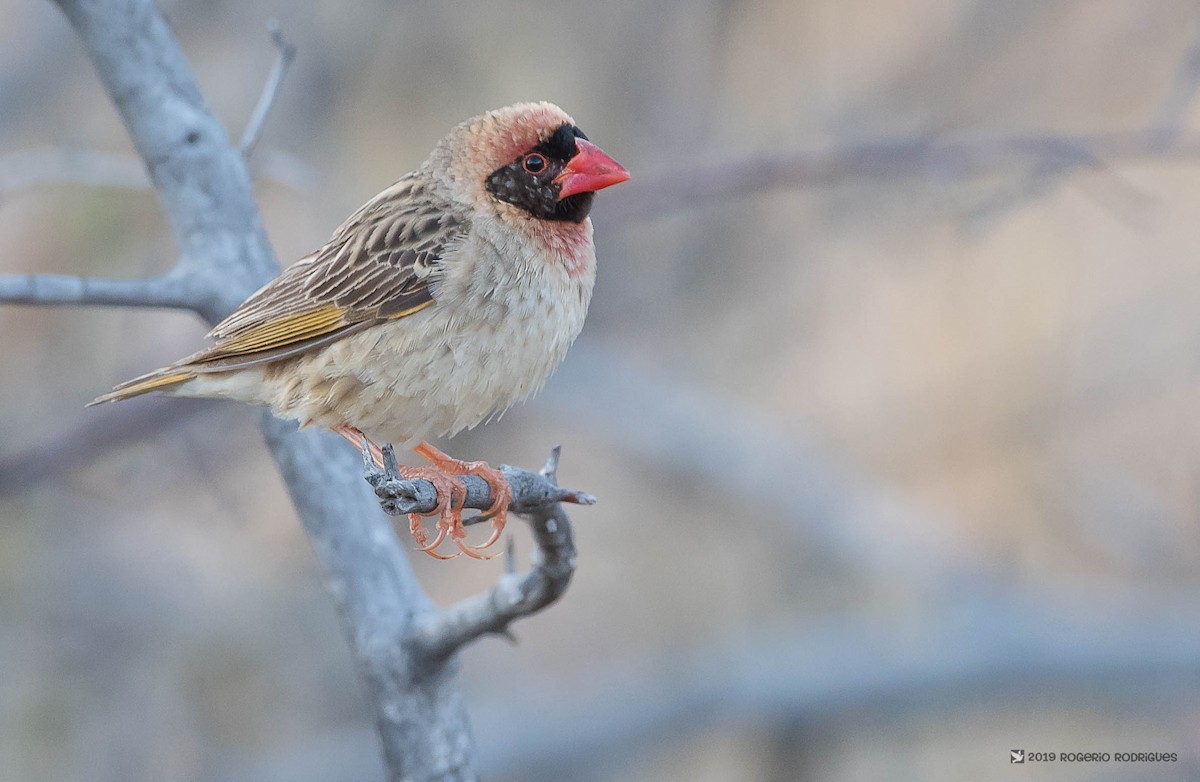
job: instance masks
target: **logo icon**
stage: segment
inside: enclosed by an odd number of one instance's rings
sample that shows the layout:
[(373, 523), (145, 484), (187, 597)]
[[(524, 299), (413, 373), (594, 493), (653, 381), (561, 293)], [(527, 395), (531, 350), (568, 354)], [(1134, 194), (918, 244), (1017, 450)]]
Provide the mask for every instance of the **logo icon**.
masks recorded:
[(1010, 751), (1010, 764), (1021, 764), (1025, 763), (1025, 750), (1015, 749)]

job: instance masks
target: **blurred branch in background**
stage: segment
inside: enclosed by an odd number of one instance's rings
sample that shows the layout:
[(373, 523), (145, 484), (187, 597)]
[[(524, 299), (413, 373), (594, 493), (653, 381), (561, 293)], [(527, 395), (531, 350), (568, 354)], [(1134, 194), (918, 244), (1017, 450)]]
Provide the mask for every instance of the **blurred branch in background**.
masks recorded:
[(1200, 24), (1198, 24), (1195, 37), (1191, 46), (1184, 54), (1176, 75), (1150, 126), (1160, 149), (1170, 149), (1184, 132), (1184, 121), (1200, 87)]
[(589, 424), (598, 433), (661, 467), (691, 476), (748, 510), (742, 523), (756, 526), (752, 534), (774, 538), (782, 533), (795, 550), (816, 550), (864, 577), (897, 578), (908, 585), (935, 590), (955, 582), (968, 562), (975, 579), (984, 576), (987, 568), (944, 536), (945, 525), (932, 526), (933, 512), (921, 508), (872, 477), (838, 463), (813, 437), (801, 442), (779, 434), (777, 428), (728, 400), (719, 398), (692, 382), (620, 356), (614, 351), (588, 342), (577, 345), (541, 399), (565, 415)]
[(634, 223), (692, 209), (715, 201), (783, 188), (820, 188), (851, 181), (921, 176), (940, 181), (961, 180), (990, 173), (1027, 169), (1037, 177), (1062, 176), (1079, 168), (1107, 170), (1120, 163), (1165, 158), (1200, 159), (1200, 135), (1181, 133), (1165, 144), (1157, 130), (1069, 135), (1025, 135), (984, 139), (941, 139), (931, 136), (867, 141), (820, 149), (758, 155), (695, 165), (631, 182), (627, 197), (597, 206), (606, 225)]
[[(637, 752), (685, 735), (743, 724), (776, 729), (797, 723), (812, 726), (845, 715), (870, 715), (871, 721), (913, 717), (922, 713), (961, 713), (978, 704), (994, 710), (1027, 700), (1043, 708), (1080, 706), (1106, 712), (1118, 705), (1149, 713), (1174, 706), (1194, 708), (1200, 701), (1194, 684), (1200, 673), (1200, 620), (1194, 595), (1165, 598), (1160, 595), (1098, 610), (1095, 605), (1054, 603), (1015, 595), (995, 598), (953, 597), (925, 618), (873, 616), (753, 628), (700, 646), (619, 659), (585, 677), (574, 677), (569, 697), (555, 681), (525, 682), (475, 712), (481, 729), (480, 755), (490, 769), (524, 779), (564, 779), (575, 768), (615, 770)], [(518, 696), (527, 705), (528, 718), (516, 723), (505, 718), (506, 704)], [(579, 681), (596, 682), (591, 690), (579, 690)]]
[[(570, 678), (569, 684), (547, 677), (517, 683), (472, 710), (480, 730), (480, 763), (491, 776), (531, 781), (581, 778), (578, 768), (603, 779), (620, 773), (642, 753), (705, 730), (750, 728), (767, 732), (789, 729), (812, 730), (846, 716), (866, 728), (938, 714), (1035, 708), (1151, 714), (1195, 708), (1200, 697), (1193, 685), (1200, 673), (1200, 624), (1195, 596), (1133, 596), (1104, 611), (1091, 604), (1052, 604), (1015, 595), (997, 598), (955, 597), (924, 618), (870, 615), (814, 622), (801, 629), (791, 622), (754, 628), (690, 648), (629, 655)], [(251, 761), (231, 764), (208, 778), (213, 782), (322, 779), (320, 773), (304, 774), (306, 747), (292, 746)], [(374, 779), (370, 734), (346, 732), (319, 743), (314, 768), (337, 768), (356, 778)], [(514, 702), (522, 704), (522, 720), (510, 719)]]
[(266, 119), (279, 95), (286, 74), (296, 55), (296, 47), (285, 39), (278, 21), (270, 20), (267, 27), (273, 43), (277, 50), (277, 58), (274, 64), (241, 138), (239, 149), (244, 158), (249, 159), (261, 135)]

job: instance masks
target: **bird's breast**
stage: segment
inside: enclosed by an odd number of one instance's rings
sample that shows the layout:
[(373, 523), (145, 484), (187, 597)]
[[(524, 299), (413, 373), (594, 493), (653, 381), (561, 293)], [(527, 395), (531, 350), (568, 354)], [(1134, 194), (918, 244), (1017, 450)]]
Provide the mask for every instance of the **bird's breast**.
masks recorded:
[(455, 259), (435, 292), (435, 305), (415, 315), (375, 327), (351, 338), (367, 355), (355, 425), (382, 441), (400, 441), (452, 434), (496, 416), (539, 389), (558, 366), (582, 328), (594, 281), (594, 259), (589, 246), (586, 272), (572, 274), (541, 259), (503, 258), (491, 247)]

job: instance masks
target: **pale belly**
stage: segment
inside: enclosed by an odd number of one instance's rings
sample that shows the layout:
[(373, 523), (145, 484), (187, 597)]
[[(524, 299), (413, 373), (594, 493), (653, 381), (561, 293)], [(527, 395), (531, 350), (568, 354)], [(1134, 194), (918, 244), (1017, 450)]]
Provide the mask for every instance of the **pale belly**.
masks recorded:
[(376, 442), (401, 444), (456, 433), (497, 415), (538, 390), (557, 367), (581, 329), (587, 305), (585, 293), (558, 298), (550, 292), (528, 291), (526, 296), (510, 296), (506, 305), (482, 300), (469, 309), (470, 317), (454, 316), (465, 309), (434, 306), (412, 316), (363, 331), (315, 352), (263, 368), (262, 382), (270, 398), (253, 400), (268, 403), (277, 416), (299, 420), (303, 426), (333, 427), (346, 422), (362, 430)]

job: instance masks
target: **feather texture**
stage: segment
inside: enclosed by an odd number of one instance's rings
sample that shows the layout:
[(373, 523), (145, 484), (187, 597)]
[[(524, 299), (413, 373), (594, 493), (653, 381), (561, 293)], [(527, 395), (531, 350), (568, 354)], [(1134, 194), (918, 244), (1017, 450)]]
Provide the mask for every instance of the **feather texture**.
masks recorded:
[(165, 368), (123, 383), (90, 404), (127, 398), (177, 385), (202, 374), (245, 368), (298, 355), (377, 324), (414, 314), (435, 303), (431, 287), (440, 277), (447, 252), (468, 233), (471, 224), (466, 211), (434, 195), (429, 177), (419, 170), (408, 175), (367, 203), (346, 220), (320, 250), (298, 261), (248, 299), (208, 334), (216, 343)]

